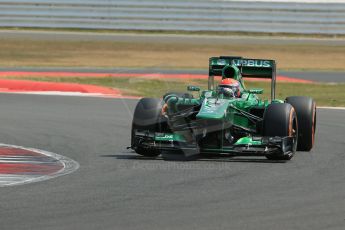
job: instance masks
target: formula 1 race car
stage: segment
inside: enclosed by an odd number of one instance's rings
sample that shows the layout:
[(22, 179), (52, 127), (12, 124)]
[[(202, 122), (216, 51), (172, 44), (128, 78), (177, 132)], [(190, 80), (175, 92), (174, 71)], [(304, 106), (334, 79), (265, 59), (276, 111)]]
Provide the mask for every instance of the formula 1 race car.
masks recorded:
[[(200, 87), (188, 86), (186, 90), (200, 95), (196, 98), (190, 93), (167, 93), (162, 99), (148, 98), (142, 98), (136, 106), (133, 119), (131, 137), (131, 148), (141, 155), (153, 157), (161, 154), (164, 159), (192, 159), (196, 156), (209, 156), (213, 154), (244, 156), (264, 156), (271, 160), (290, 160), (297, 151), (310, 151), (314, 144), (316, 121), (316, 104), (312, 98), (301, 96), (294, 96), (288, 97), (284, 100), (275, 99), (276, 71), (275, 60), (249, 59), (238, 57), (223, 56), (209, 58), (209, 69), (208, 90), (200, 91)], [(262, 100), (256, 95), (263, 94), (263, 89), (245, 89), (243, 77), (252, 78), (271, 78), (271, 100)], [(221, 84), (215, 88), (215, 77), (222, 77)]]

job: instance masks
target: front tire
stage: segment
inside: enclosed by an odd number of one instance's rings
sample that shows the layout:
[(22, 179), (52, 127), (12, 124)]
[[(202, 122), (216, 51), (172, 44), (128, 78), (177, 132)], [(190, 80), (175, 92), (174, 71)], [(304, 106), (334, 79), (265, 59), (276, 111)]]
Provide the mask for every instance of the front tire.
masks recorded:
[(298, 96), (294, 96), (286, 98), (286, 102), (292, 105), (296, 111), (297, 116), (298, 120), (299, 133), (298, 138), (298, 144), (297, 151), (309, 151), (313, 148), (315, 139), (316, 123), (316, 104), (314, 100), (310, 97)]
[(271, 137), (287, 137), (285, 136), (294, 137), (292, 142), (291, 150), (289, 154), (280, 153), (276, 153), (271, 155), (265, 155), (270, 160), (289, 160), (292, 158), (296, 151), (297, 146), (298, 126), (296, 113), (294, 109), (290, 104), (284, 103), (275, 103), (268, 106), (264, 114), (264, 122), (263, 126), (264, 136)]
[(136, 143), (135, 136), (135, 130), (144, 130), (150, 132), (154, 132), (158, 131), (159, 127), (159, 123), (161, 114), (161, 100), (153, 98), (142, 98), (137, 104), (134, 112), (132, 124), (131, 137), (131, 145), (135, 152), (141, 155), (150, 157), (154, 157), (160, 154), (160, 150), (150, 148), (146, 148), (140, 145), (140, 143)]

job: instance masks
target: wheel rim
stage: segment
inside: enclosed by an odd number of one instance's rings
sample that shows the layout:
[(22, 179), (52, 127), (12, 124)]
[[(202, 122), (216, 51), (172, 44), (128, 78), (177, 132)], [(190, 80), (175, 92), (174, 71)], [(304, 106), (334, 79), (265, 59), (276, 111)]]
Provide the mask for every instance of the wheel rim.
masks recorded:
[(315, 138), (316, 122), (316, 106), (314, 102), (313, 105), (313, 111), (312, 126), (312, 148), (314, 145)]
[(297, 148), (298, 140), (298, 129), (297, 124), (297, 120), (296, 117), (293, 121), (292, 138), (293, 136), (293, 152), (296, 152)]
[(294, 137), (293, 138), (292, 152), (295, 153), (297, 149), (298, 139), (298, 125), (296, 116), (295, 111), (292, 107), (290, 114), (289, 134), (290, 137)]

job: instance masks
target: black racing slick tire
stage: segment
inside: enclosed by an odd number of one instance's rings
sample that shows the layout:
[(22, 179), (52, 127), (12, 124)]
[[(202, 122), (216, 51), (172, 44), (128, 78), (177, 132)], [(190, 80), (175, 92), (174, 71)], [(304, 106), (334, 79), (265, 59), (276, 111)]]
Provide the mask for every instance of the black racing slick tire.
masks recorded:
[(143, 130), (151, 132), (156, 132), (159, 128), (159, 121), (161, 114), (161, 100), (153, 98), (142, 98), (137, 104), (134, 112), (132, 124), (131, 137), (131, 145), (133, 149), (134, 147), (135, 152), (141, 155), (152, 157), (157, 156), (161, 153), (157, 149), (145, 148), (139, 144), (135, 140), (135, 130)]
[(286, 102), (292, 105), (296, 111), (298, 123), (299, 130), (298, 137), (298, 142), (297, 151), (309, 151), (313, 148), (315, 139), (316, 123), (316, 104), (314, 100), (310, 97), (298, 96), (294, 96), (286, 98)]
[(267, 107), (265, 111), (264, 116), (263, 128), (264, 136), (271, 137), (284, 137), (288, 136), (293, 137), (293, 142), (290, 154), (282, 154), (282, 153), (266, 155), (269, 160), (290, 160), (296, 152), (297, 144), (298, 126), (296, 113), (294, 109), (290, 104), (284, 103), (273, 103)]

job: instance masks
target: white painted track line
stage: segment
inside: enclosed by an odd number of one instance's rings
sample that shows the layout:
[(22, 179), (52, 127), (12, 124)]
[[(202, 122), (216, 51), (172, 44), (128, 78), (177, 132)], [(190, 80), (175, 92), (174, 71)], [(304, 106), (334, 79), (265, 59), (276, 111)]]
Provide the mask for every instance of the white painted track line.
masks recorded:
[[(44, 175), (18, 175), (0, 174), (0, 187), (4, 187), (9, 186), (25, 184), (42, 181), (54, 178), (60, 176), (64, 175), (69, 174), (75, 171), (80, 167), (79, 163), (67, 157), (54, 153), (38, 149), (19, 146), (13, 145), (9, 145), (0, 143), (0, 148), (16, 148), (30, 151), (38, 153), (52, 158), (58, 161), (63, 164), (63, 168), (55, 173)], [(20, 163), (16, 161), (12, 163)], [(28, 163), (28, 160), (23, 162)], [(12, 162), (11, 160), (6, 163)]]

